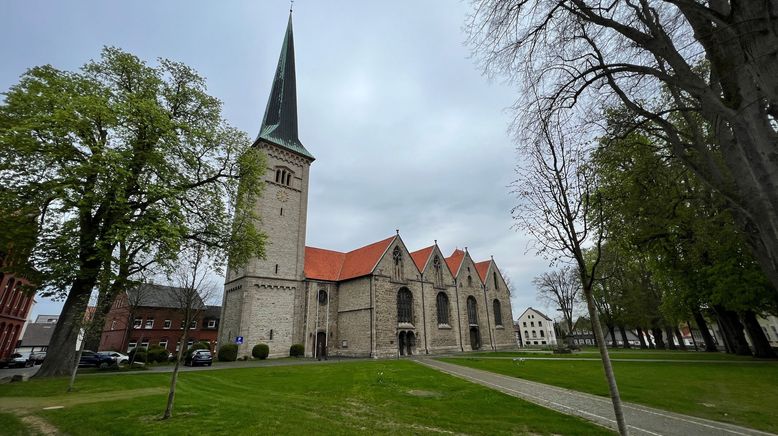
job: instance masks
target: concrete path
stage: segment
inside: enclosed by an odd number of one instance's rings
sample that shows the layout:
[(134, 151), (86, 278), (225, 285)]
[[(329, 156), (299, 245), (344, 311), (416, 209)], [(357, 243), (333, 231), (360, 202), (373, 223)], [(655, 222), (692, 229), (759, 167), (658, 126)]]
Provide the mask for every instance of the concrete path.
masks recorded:
[[(505, 393), (566, 414), (578, 416), (613, 430), (617, 430), (611, 399), (557, 387), (430, 359), (423, 358), (416, 361), (421, 364), (448, 374), (495, 389)], [(677, 435), (682, 436), (723, 435), (770, 435), (770, 433), (670, 412), (631, 403), (624, 403), (623, 407), (626, 421), (632, 435)]]

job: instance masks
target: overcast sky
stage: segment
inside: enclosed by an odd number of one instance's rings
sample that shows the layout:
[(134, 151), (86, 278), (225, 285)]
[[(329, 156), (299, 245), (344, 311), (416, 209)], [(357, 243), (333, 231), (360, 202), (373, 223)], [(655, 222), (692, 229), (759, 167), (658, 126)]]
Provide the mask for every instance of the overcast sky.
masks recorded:
[[(512, 230), (510, 210), (515, 201), (507, 188), (514, 176), (516, 155), (507, 131), (513, 114), (508, 109), (521, 90), (501, 83), (489, 83), (469, 56), (463, 26), (470, 6), (468, 2), (424, 1), (365, 2), (296, 0), (294, 16), (300, 139), (316, 159), (311, 170), (307, 244), (344, 252), (393, 235), (396, 228), (411, 251), (430, 245), (436, 240), (447, 257), (456, 247), (467, 247), (476, 262), (493, 256), (501, 270), (516, 286), (512, 301), (514, 320), (527, 306), (544, 307), (536, 301), (532, 278), (548, 269), (548, 262), (527, 251), (527, 237)], [(98, 55), (103, 45), (117, 46), (153, 64), (159, 56), (186, 63), (206, 77), (210, 94), (224, 101), (223, 115), (230, 123), (255, 137), (260, 126), (288, 18), (288, 1), (195, 1), (69, 2), (30, 0), (0, 3), (0, 40), (4, 41), (0, 75), (0, 90), (6, 91), (30, 66), (46, 64), (72, 71)], [(59, 313), (62, 304), (40, 299), (33, 313)]]

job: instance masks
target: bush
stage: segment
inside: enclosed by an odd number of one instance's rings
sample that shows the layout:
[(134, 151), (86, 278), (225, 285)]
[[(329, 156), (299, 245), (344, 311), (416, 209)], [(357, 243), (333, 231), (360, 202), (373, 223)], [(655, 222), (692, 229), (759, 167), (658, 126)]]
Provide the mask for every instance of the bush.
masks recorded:
[(202, 341), (194, 343), (191, 347), (190, 347), (186, 350), (186, 354), (184, 355), (188, 355), (192, 353), (193, 351), (203, 349), (211, 350), (211, 347), (209, 342)]
[(300, 357), (304, 356), (304, 346), (305, 345), (297, 343), (299, 344), (293, 344), (290, 348), (290, 352), (289, 352), (291, 357)]
[(226, 344), (221, 346), (218, 352), (218, 360), (223, 362), (230, 361), (234, 361), (237, 359), (238, 347), (236, 344)]
[(158, 363), (167, 362), (169, 354), (167, 350), (160, 346), (156, 345), (148, 348), (147, 353), (147, 357), (150, 362), (154, 362)]
[(252, 355), (254, 358), (265, 359), (268, 357), (269, 353), (269, 346), (266, 344), (258, 344), (253, 347), (252, 351)]
[(134, 362), (142, 362), (147, 363), (148, 361), (147, 357), (147, 353), (144, 348), (143, 348), (138, 351), (135, 354)]

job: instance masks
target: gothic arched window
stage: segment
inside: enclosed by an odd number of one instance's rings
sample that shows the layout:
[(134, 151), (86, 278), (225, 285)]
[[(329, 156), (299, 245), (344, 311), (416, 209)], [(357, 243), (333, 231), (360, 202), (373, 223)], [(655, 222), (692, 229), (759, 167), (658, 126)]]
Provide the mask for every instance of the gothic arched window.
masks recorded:
[(320, 305), (326, 305), (327, 303), (327, 292), (324, 290), (320, 290), (318, 294), (318, 301)]
[(286, 179), (285, 183), (287, 186), (291, 186), (291, 173), (288, 173)]
[(401, 288), (398, 293), (397, 298), (397, 323), (412, 323), (412, 310), (413, 298), (412, 294), (410, 290), (406, 288)]
[(498, 299), (493, 300), (493, 305), (494, 317), (495, 325), (500, 326), (502, 325), (501, 306), (501, 305)]
[(435, 285), (439, 287), (443, 286), (442, 266), (439, 255), (435, 255), (433, 259), (433, 265)]
[(471, 325), (478, 325), (477, 304), (475, 298), (472, 296), (467, 297), (467, 305), (468, 323)]
[(472, 277), (473, 276), (469, 275), (467, 277), (467, 282), (469, 287), (472, 287)]
[(496, 272), (493, 272), (494, 286), (495, 290), (498, 289), (499, 289), (498, 280), (498, 278)]
[(437, 295), (437, 316), (438, 324), (449, 324), (449, 300), (445, 292), (439, 292)]
[(401, 250), (399, 246), (395, 246), (393, 250), (392, 254), (394, 265), (393, 275), (395, 280), (400, 281), (403, 276), (402, 266), (403, 266), (402, 258), (402, 254)]

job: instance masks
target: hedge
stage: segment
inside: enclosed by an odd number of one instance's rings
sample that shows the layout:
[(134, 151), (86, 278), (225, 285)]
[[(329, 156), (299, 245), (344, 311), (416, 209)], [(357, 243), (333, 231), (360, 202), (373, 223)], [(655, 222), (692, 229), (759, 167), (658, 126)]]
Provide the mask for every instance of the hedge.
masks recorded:
[(236, 344), (225, 344), (220, 347), (218, 353), (218, 360), (223, 362), (230, 361), (234, 361), (237, 359), (238, 347)]
[(258, 344), (253, 347), (252, 351), (252, 355), (254, 358), (265, 359), (268, 357), (269, 353), (269, 346), (266, 344)]
[(302, 344), (297, 343), (292, 345), (289, 352), (291, 357), (300, 357), (304, 356), (304, 345)]

